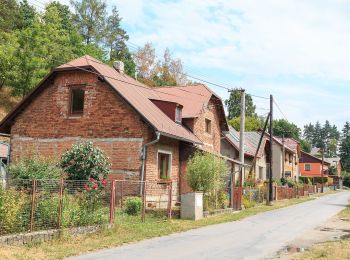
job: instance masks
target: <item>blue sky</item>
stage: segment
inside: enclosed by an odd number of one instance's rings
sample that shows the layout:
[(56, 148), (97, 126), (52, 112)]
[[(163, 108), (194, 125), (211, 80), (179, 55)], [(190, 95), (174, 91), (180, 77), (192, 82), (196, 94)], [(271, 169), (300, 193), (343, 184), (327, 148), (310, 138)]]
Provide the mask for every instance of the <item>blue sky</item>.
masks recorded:
[[(294, 122), (300, 127), (309, 122), (329, 120), (341, 128), (346, 120), (350, 120), (350, 111), (347, 103), (350, 98), (350, 32), (349, 28), (350, 20), (350, 1), (332, 0), (285, 0), (225, 1), (203, 0), (199, 1), (171, 0), (156, 1), (150, 0), (128, 0), (112, 1), (108, 0), (109, 6), (116, 4), (123, 19), (123, 26), (130, 36), (130, 43), (141, 46), (147, 42), (152, 42), (160, 54), (168, 46), (175, 57), (181, 58), (184, 63), (185, 71), (192, 75), (231, 87), (242, 87), (252, 94), (266, 96), (273, 94), (288, 120)], [(268, 101), (260, 99), (254, 99), (260, 114), (267, 113)], [(224, 99), (229, 95), (226, 90), (208, 85)], [(281, 118), (281, 114), (276, 108), (276, 117)]]

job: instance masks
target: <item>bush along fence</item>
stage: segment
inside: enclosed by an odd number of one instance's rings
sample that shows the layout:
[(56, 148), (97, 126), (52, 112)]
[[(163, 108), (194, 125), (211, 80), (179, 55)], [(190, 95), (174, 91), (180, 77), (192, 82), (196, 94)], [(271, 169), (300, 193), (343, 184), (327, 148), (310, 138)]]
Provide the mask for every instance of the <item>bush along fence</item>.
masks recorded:
[(0, 180), (0, 236), (11, 234), (24, 233), (46, 230), (68, 228), (73, 228), (85, 226), (93, 226), (126, 222), (158, 221), (162, 219), (170, 218), (177, 214), (176, 203), (178, 201), (177, 182), (151, 182), (108, 180), (91, 178), (87, 181), (78, 181), (58, 179), (42, 180), (32, 180), (4, 179)]

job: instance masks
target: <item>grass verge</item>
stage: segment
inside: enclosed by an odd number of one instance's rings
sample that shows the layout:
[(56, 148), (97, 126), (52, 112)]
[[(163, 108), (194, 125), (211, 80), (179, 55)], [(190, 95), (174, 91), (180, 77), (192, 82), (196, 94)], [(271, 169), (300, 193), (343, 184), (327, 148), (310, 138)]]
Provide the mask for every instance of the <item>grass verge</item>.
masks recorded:
[[(259, 205), (253, 208), (246, 209), (234, 214), (230, 213), (204, 219), (197, 221), (175, 219), (170, 221), (158, 222), (134, 223), (126, 222), (119, 222), (111, 229), (106, 229), (94, 234), (75, 237), (63, 237), (60, 239), (36, 245), (24, 246), (4, 246), (0, 247), (0, 255), (2, 259), (61, 259), (65, 257), (84, 253), (95, 250), (117, 246), (128, 243), (170, 234), (184, 231), (209, 225), (240, 220), (244, 218), (264, 212), (289, 206), (308, 201), (313, 199), (317, 196), (311, 197), (304, 197), (296, 199), (277, 201), (271, 206)], [(325, 193), (325, 195), (331, 193)]]

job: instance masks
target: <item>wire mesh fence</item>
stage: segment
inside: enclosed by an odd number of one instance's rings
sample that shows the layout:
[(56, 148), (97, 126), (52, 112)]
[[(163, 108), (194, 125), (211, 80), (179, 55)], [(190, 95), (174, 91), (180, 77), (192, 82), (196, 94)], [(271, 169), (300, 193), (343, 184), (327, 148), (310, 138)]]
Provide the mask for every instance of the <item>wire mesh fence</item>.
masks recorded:
[(149, 181), (145, 182), (124, 180), (120, 181), (113, 180), (98, 180), (92, 179), (85, 181), (75, 181), (59, 179), (35, 180), (1, 179), (0, 184), (0, 235), (52, 229), (69, 228), (73, 227), (108, 224), (120, 224), (150, 222), (165, 220), (179, 215), (178, 183), (169, 181), (163, 182)]

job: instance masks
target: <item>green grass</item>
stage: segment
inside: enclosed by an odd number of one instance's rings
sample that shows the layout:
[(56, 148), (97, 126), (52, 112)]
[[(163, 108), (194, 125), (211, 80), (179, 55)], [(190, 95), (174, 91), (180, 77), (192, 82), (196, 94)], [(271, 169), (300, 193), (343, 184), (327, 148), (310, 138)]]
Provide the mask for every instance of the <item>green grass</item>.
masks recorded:
[(141, 223), (138, 217), (128, 217), (116, 219), (116, 224), (113, 228), (104, 230), (94, 234), (80, 236), (73, 238), (64, 236), (60, 239), (37, 245), (25, 246), (4, 246), (0, 248), (0, 254), (3, 259), (61, 259), (65, 257), (84, 253), (95, 250), (117, 246), (146, 239), (170, 234), (210, 225), (239, 220), (260, 213), (281, 208), (300, 203), (313, 199), (312, 197), (303, 197), (303, 198), (279, 201), (275, 202), (272, 206), (261, 205), (241, 211), (237, 213), (230, 213), (204, 219), (197, 221), (174, 219), (169, 221), (161, 221), (155, 222), (156, 218), (148, 217), (145, 223)]

